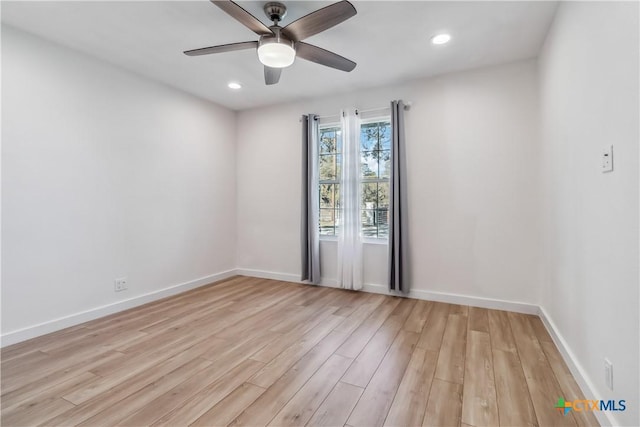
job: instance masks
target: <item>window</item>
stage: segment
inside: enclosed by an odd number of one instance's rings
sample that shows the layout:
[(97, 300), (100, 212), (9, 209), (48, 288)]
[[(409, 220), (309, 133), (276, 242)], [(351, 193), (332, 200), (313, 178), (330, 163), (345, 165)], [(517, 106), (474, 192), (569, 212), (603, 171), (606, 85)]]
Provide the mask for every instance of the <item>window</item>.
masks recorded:
[(391, 161), (391, 126), (388, 120), (362, 123), (360, 133), (361, 181), (361, 216), (362, 236), (372, 238), (388, 238), (389, 184)]
[(342, 131), (339, 126), (334, 125), (320, 128), (319, 146), (319, 202), (320, 208), (319, 219), (320, 235), (331, 236), (337, 236), (339, 233), (340, 219), (340, 183), (341, 169)]
[[(360, 199), (361, 237), (388, 239), (389, 183), (391, 163), (391, 126), (389, 118), (379, 119), (362, 121), (359, 134), (355, 139), (359, 141), (360, 155)], [(319, 133), (318, 167), (319, 171), (319, 232), (321, 236), (340, 236), (341, 217), (340, 188), (343, 142), (342, 127), (337, 124), (320, 126)]]

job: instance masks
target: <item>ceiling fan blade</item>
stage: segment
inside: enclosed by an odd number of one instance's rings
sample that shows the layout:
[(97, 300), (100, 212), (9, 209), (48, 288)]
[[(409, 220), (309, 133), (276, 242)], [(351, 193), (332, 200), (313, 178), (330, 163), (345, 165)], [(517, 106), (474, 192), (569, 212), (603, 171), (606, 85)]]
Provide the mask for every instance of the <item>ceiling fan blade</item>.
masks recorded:
[(357, 12), (353, 5), (347, 1), (340, 1), (311, 13), (295, 21), (283, 28), (282, 33), (289, 38), (298, 41), (302, 40), (324, 31), (354, 16)]
[(269, 28), (259, 20), (233, 1), (227, 0), (209, 0), (229, 15), (254, 32), (259, 35), (269, 35), (273, 34)]
[(233, 43), (202, 48), (185, 51), (184, 54), (190, 56), (197, 56), (204, 55), (227, 52), (246, 49), (257, 48), (259, 42), (255, 41), (249, 41), (247, 42)]
[(332, 52), (304, 42), (298, 42), (296, 45), (296, 52), (297, 56), (303, 59), (329, 67), (348, 72), (352, 71), (356, 67), (356, 63), (350, 60)]
[(265, 66), (264, 69), (264, 73), (265, 81), (266, 85), (272, 85), (278, 83), (282, 70), (282, 68), (274, 68)]

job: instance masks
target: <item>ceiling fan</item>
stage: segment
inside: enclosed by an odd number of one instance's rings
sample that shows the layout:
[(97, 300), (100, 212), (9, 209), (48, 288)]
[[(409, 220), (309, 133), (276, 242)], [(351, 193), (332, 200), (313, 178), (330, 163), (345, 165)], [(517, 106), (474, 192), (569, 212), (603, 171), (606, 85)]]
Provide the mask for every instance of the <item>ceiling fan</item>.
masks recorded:
[(270, 85), (278, 83), (283, 68), (292, 65), (296, 57), (336, 69), (349, 72), (355, 68), (356, 63), (335, 53), (304, 42), (302, 40), (329, 29), (353, 16), (357, 13), (353, 5), (347, 1), (340, 1), (313, 12), (283, 27), (279, 26), (287, 11), (286, 6), (278, 2), (269, 2), (264, 5), (264, 10), (269, 19), (273, 22), (273, 26), (268, 27), (236, 3), (230, 0), (216, 1), (210, 1), (245, 26), (260, 36), (260, 40), (227, 44), (185, 51), (187, 56), (196, 56), (240, 50), (256, 48), (259, 60), (264, 66), (265, 84)]

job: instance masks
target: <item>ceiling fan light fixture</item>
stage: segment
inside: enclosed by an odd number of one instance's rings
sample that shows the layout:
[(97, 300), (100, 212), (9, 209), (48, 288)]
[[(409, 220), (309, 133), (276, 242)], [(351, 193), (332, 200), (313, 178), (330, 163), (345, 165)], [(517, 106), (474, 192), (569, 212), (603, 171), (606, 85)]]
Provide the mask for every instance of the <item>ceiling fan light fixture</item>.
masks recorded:
[(438, 34), (432, 37), (431, 39), (431, 43), (435, 45), (442, 45), (447, 43), (451, 40), (451, 36), (450, 35), (446, 33), (441, 33), (443, 34)]
[(293, 42), (279, 37), (262, 37), (257, 50), (259, 61), (267, 67), (276, 68), (284, 68), (292, 65), (295, 59), (296, 52), (293, 46)]

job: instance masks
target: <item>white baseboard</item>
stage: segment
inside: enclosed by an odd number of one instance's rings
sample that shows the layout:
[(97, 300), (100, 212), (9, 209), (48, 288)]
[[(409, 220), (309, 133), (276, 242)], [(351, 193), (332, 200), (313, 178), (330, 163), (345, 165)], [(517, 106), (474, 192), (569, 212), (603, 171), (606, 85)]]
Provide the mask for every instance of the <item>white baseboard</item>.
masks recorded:
[[(572, 374), (583, 394), (588, 399), (593, 399), (597, 400), (602, 398), (596, 391), (596, 389), (586, 372), (579, 362), (577, 358), (568, 345), (566, 341), (560, 333), (552, 319), (547, 314), (543, 307), (539, 307), (538, 315), (542, 321)], [(617, 421), (612, 413), (607, 411), (595, 411), (593, 412), (601, 426), (612, 426), (621, 425)]]
[(0, 336), (0, 347), (3, 347), (76, 325), (151, 302), (160, 299), (180, 293), (218, 281), (236, 275), (236, 270), (234, 269), (211, 275), (168, 287), (160, 290), (91, 309), (31, 326), (6, 333)]
[(236, 275), (240, 275), (258, 278), (269, 279), (289, 282), (298, 283), (303, 283), (299, 274), (280, 273), (261, 270), (241, 268), (235, 269)]
[[(539, 308), (537, 305), (503, 300), (471, 296), (449, 293), (444, 293), (419, 290), (411, 290), (408, 295), (390, 292), (386, 286), (377, 284), (364, 284), (362, 291), (372, 293), (401, 296), (405, 296), (411, 298), (441, 302), (485, 308), (511, 311), (526, 314), (539, 314)], [(235, 271), (240, 275), (299, 283), (303, 283), (298, 274), (284, 273), (242, 268)], [(338, 286), (335, 279), (321, 278), (320, 286), (332, 287), (337, 288)]]
[[(504, 310), (526, 314), (538, 314), (539, 309), (537, 305), (519, 302), (490, 298), (472, 296), (450, 293), (437, 292), (422, 290), (411, 290), (406, 296), (411, 298), (425, 300), (462, 305), (467, 305), (475, 307), (500, 310)], [(390, 292), (385, 285), (365, 284), (363, 290), (367, 292), (392, 295), (402, 295), (404, 294)]]

